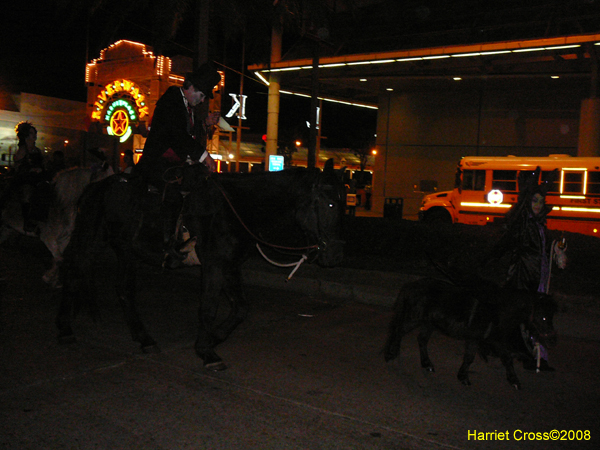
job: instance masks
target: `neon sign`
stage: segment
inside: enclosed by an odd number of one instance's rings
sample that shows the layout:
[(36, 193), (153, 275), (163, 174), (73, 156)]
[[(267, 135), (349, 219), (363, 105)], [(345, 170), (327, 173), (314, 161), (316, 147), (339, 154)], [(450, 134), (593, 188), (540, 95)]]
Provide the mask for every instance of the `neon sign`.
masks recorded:
[(132, 132), (131, 122), (135, 122), (137, 119), (137, 113), (131, 104), (127, 101), (123, 99), (119, 99), (112, 102), (107, 109), (104, 119), (108, 124), (107, 130), (107, 134), (116, 136), (120, 138), (120, 142), (124, 142), (131, 136)]
[(133, 133), (132, 124), (137, 122), (149, 114), (149, 109), (145, 101), (145, 96), (140, 92), (140, 88), (136, 84), (129, 80), (121, 79), (105, 86), (98, 96), (94, 105), (94, 110), (91, 115), (93, 120), (102, 121), (107, 124), (106, 130), (109, 135), (118, 136), (121, 142), (125, 142)]
[(246, 119), (245, 112), (246, 101), (247, 95), (237, 95), (230, 92), (230, 96), (235, 101), (230, 110), (226, 115), (227, 119), (228, 118), (232, 117), (239, 108), (240, 112), (236, 115), (241, 119)]
[(135, 103), (139, 112), (139, 118), (141, 119), (149, 114), (149, 109), (145, 101), (145, 96), (140, 92), (140, 88), (130, 80), (122, 79), (120, 80), (116, 80), (112, 83), (105, 86), (98, 96), (94, 105), (95, 109), (92, 115), (92, 119), (101, 120), (102, 112), (113, 96), (117, 94), (128, 95)]
[(105, 121), (109, 122), (117, 109), (121, 111), (126, 111), (130, 121), (137, 121), (137, 115), (135, 110), (130, 103), (123, 99), (120, 99), (115, 101), (110, 104), (104, 117)]

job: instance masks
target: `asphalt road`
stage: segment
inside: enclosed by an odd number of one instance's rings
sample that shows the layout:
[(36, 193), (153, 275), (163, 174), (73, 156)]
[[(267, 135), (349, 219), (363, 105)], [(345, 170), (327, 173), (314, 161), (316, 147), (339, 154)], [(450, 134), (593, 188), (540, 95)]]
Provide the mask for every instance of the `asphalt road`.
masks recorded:
[[(576, 449), (599, 448), (600, 340), (561, 334), (559, 345), (550, 355), (557, 372), (533, 374), (516, 367), (524, 390), (515, 392), (507, 382), (500, 360), (475, 360), (470, 377), (473, 385), (465, 388), (455, 377), (462, 358), (462, 343), (435, 334), (430, 344), (430, 356), (438, 372), (426, 375), (420, 368), (415, 334), (406, 337), (399, 360), (385, 365), (381, 353), (391, 312), (389, 307), (348, 301), (341, 298), (254, 286), (247, 288), (252, 307), (250, 316), (218, 350), (230, 368), (222, 373), (205, 372), (193, 349), (196, 323), (195, 268), (165, 274), (145, 266), (140, 272), (140, 311), (162, 351), (157, 354), (142, 354), (136, 344), (131, 341), (116, 302), (111, 295), (111, 272), (99, 274), (102, 319), (96, 324), (83, 312), (76, 322), (77, 344), (58, 346), (54, 324), (57, 297), (39, 279), (49, 260), (44, 250), (28, 242), (15, 247), (0, 249), (0, 268), (6, 281), (0, 307), (0, 449), (450, 449)], [(558, 430), (568, 440), (536, 440), (535, 434)]]

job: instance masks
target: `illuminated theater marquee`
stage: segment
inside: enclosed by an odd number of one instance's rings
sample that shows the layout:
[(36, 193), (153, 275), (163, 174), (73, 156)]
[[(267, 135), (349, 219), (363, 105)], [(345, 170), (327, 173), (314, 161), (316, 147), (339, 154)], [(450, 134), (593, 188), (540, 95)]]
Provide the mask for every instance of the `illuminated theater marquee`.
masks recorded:
[(106, 130), (108, 134), (120, 137), (120, 142), (124, 142), (133, 134), (132, 125), (149, 114), (148, 106), (146, 105), (144, 95), (140, 93), (140, 88), (134, 83), (128, 80), (122, 79), (107, 85), (105, 87), (98, 96), (94, 106), (95, 108), (91, 116), (93, 120), (101, 121), (107, 125)]

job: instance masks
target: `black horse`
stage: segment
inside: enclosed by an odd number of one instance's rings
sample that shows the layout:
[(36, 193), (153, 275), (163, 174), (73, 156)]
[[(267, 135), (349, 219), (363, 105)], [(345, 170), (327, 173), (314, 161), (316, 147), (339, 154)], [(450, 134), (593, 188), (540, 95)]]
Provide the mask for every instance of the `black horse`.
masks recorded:
[[(513, 359), (518, 356), (532, 358), (528, 348), (532, 338), (548, 348), (557, 342), (552, 322), (557, 306), (549, 295), (497, 287), (491, 283), (467, 287), (454, 284), (444, 280), (427, 278), (406, 284), (401, 290), (394, 307), (395, 313), (389, 327), (389, 335), (385, 346), (384, 355), (386, 361), (396, 358), (400, 351), (402, 337), (414, 329), (420, 329), (417, 339), (420, 351), (421, 366), (428, 371), (435, 372), (428, 355), (427, 342), (435, 329), (450, 337), (465, 341), (465, 352), (462, 364), (458, 372), (458, 378), (464, 385), (470, 385), (468, 370), (478, 351), (485, 360), (489, 353), (501, 358), (509, 383), (517, 389), (522, 388), (513, 367)], [(524, 336), (525, 329), (529, 331), (530, 336)]]
[[(198, 335), (194, 348), (207, 369), (220, 370), (227, 368), (215, 350), (246, 317), (248, 306), (243, 289), (241, 267), (257, 241), (268, 241), (274, 235), (296, 237), (292, 223), (301, 231), (302, 241), (291, 246), (313, 254), (321, 266), (339, 265), (343, 256), (343, 244), (339, 237), (343, 209), (343, 181), (330, 159), (323, 170), (298, 168), (275, 172), (260, 172), (245, 174), (214, 174), (197, 177), (185, 199), (182, 215), (185, 226), (196, 240), (195, 249), (201, 264), (201, 276)], [(74, 341), (70, 318), (79, 303), (86, 301), (95, 304), (93, 282), (92, 254), (107, 243), (117, 257), (119, 278), (116, 282), (117, 293), (133, 338), (146, 351), (158, 350), (156, 343), (146, 330), (136, 310), (135, 264), (140, 254), (140, 245), (145, 238), (144, 226), (157, 202), (150, 200), (147, 187), (139, 178), (117, 175), (89, 186), (83, 194), (74, 231), (64, 256), (63, 273), (63, 294), (57, 318), (60, 342)], [(228, 302), (229, 314), (224, 318), (219, 316), (219, 305), (224, 298)]]

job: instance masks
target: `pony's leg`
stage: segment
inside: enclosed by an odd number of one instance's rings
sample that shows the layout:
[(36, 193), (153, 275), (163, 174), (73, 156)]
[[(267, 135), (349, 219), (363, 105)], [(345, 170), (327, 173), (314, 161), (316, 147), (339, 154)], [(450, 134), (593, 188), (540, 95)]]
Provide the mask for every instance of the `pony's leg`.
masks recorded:
[(396, 313), (390, 323), (388, 337), (384, 349), (384, 358), (386, 362), (395, 359), (399, 354), (401, 347), (402, 338), (420, 325), (417, 321), (410, 321), (407, 317), (406, 307), (404, 307)]
[(433, 327), (428, 325), (424, 325), (419, 333), (417, 337), (420, 353), (421, 366), (425, 369), (430, 372), (435, 372), (434, 366), (430, 360), (428, 355), (427, 346), (429, 340), (433, 332)]
[(402, 324), (401, 321), (401, 317), (396, 313), (390, 323), (389, 328), (389, 332), (387, 340), (384, 349), (384, 358), (386, 362), (395, 359), (399, 354), (401, 346), (401, 342), (403, 335), (401, 331)]
[(465, 351), (462, 364), (458, 372), (457, 377), (461, 383), (467, 386), (471, 385), (468, 375), (468, 370), (470, 366), (473, 362), (475, 358), (477, 352), (478, 346), (478, 342), (473, 340), (465, 340)]
[(141, 348), (144, 353), (155, 353), (161, 351), (155, 341), (148, 333), (144, 325), (139, 316), (136, 305), (136, 276), (134, 263), (131, 249), (125, 250), (120, 248), (116, 250), (118, 263), (118, 272), (119, 276), (116, 286), (117, 295), (133, 340), (140, 343)]
[(506, 374), (508, 382), (516, 389), (519, 390), (521, 389), (521, 385), (515, 371), (513, 362), (513, 358), (508, 351), (504, 351), (501, 355), (501, 360), (506, 370)]
[(412, 313), (415, 309), (420, 300), (420, 296), (414, 294), (412, 290), (404, 291), (404, 290), (399, 293), (394, 305), (395, 313), (390, 323), (388, 337), (384, 349), (384, 358), (386, 362), (394, 359), (398, 356), (401, 349), (402, 338), (412, 331), (421, 326), (421, 321), (419, 317), (411, 317)]

